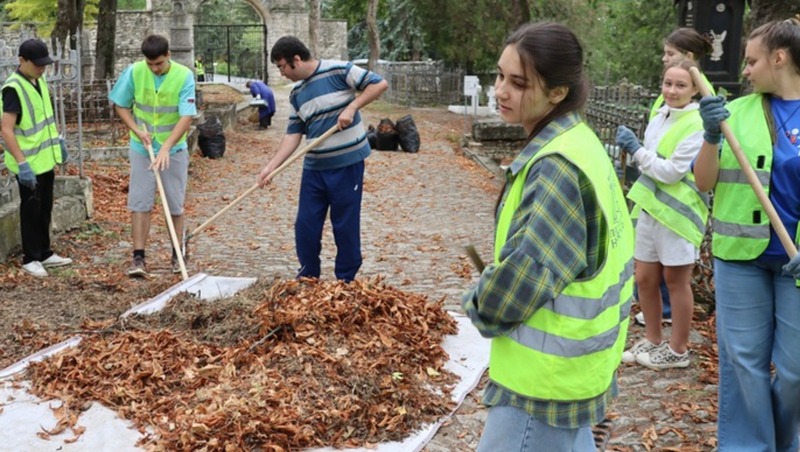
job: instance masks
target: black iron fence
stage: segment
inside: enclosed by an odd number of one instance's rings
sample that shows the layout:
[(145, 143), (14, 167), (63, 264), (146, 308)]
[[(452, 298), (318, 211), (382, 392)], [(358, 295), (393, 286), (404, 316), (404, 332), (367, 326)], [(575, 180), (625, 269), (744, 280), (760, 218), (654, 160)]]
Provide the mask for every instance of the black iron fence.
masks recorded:
[(644, 132), (648, 122), (649, 108), (658, 95), (639, 86), (622, 83), (614, 86), (599, 86), (593, 88), (586, 109), (586, 116), (587, 120), (603, 143), (608, 154), (620, 172), (626, 171), (626, 177), (621, 178), (625, 181), (634, 181), (637, 175), (636, 170), (631, 166), (622, 164), (623, 156), (615, 142), (616, 130), (619, 125), (625, 125), (636, 133), (639, 138), (643, 138)]
[(204, 68), (209, 80), (220, 80), (220, 76), (226, 76), (228, 82), (235, 78), (258, 79), (268, 83), (267, 65), (268, 61), (267, 40), (267, 27), (261, 23), (251, 25), (194, 25), (194, 37), (195, 55), (203, 56)]

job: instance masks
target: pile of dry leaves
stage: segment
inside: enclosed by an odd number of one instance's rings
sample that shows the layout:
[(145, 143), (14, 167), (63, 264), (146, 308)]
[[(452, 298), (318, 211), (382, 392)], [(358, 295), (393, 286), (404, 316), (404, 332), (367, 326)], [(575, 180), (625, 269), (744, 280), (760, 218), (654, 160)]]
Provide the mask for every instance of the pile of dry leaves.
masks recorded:
[[(423, 424), (434, 421), (454, 408), (449, 392), (457, 378), (442, 367), (449, 358), (441, 346), (443, 336), (457, 332), (453, 319), (425, 297), (400, 291), (377, 280), (352, 282), (282, 281), (271, 285), (263, 282), (227, 300), (203, 303), (183, 294), (158, 315), (125, 319), (85, 336), (80, 345), (43, 362), (31, 365), (28, 374), (34, 393), (44, 398), (59, 398), (72, 410), (83, 409), (96, 400), (134, 422), (141, 432), (150, 432), (143, 444), (150, 448), (172, 450), (244, 450), (256, 447), (277, 451), (321, 446), (358, 447), (403, 438)], [(66, 416), (74, 433), (81, 434), (73, 416)]]

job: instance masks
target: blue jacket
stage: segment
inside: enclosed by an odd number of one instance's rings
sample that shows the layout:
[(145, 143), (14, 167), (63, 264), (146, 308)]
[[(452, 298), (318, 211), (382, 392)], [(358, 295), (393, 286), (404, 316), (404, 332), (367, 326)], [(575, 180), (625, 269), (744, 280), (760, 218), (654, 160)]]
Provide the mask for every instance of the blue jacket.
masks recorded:
[(249, 90), (254, 98), (259, 95), (267, 103), (267, 107), (260, 107), (259, 109), (262, 114), (275, 113), (275, 101), (273, 91), (262, 81), (255, 80), (251, 82)]

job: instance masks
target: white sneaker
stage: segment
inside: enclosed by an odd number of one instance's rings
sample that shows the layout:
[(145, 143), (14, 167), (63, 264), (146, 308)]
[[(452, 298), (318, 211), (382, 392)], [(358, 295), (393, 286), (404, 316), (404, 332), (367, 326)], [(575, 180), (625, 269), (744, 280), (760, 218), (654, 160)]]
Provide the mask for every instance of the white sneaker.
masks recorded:
[[(645, 325), (645, 321), (643, 312), (640, 312), (636, 314), (634, 318), (636, 323), (643, 326)], [(668, 324), (672, 324), (672, 319), (670, 318), (663, 318), (662, 316), (662, 323)]]
[(45, 267), (57, 267), (69, 265), (73, 262), (71, 258), (62, 257), (54, 253), (49, 257), (40, 263)]
[(47, 271), (46, 271), (41, 262), (37, 261), (33, 261), (22, 266), (22, 269), (29, 274), (36, 277), (47, 277), (48, 275)]
[(689, 352), (688, 350), (682, 354), (678, 354), (672, 350), (666, 342), (658, 347), (646, 353), (643, 353), (636, 356), (636, 362), (649, 368), (658, 370), (672, 368), (683, 368), (688, 367), (690, 363)]
[(647, 353), (658, 348), (661, 344), (654, 344), (645, 338), (643, 338), (637, 342), (629, 349), (623, 352), (622, 357), (622, 363), (633, 363), (637, 361), (637, 356), (643, 354)]

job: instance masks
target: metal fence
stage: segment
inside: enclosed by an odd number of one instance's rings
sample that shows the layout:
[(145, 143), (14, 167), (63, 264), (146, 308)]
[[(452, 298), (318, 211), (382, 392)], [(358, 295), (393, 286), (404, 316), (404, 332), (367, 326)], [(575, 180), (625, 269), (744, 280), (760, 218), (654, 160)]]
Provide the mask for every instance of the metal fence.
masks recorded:
[(226, 76), (231, 83), (231, 77), (242, 77), (246, 79), (257, 79), (268, 83), (267, 61), (267, 30), (264, 24), (252, 24), (250, 25), (194, 25), (194, 45), (196, 54), (203, 56), (205, 71), (210, 80), (218, 80), (220, 75)]
[(113, 105), (108, 98), (110, 92), (116, 80), (94, 80), (81, 83), (81, 98), (68, 94), (64, 98), (65, 131), (69, 134), (76, 135), (79, 131), (83, 136), (83, 143), (86, 148), (113, 147), (127, 146), (128, 129), (114, 111)]
[(636, 179), (635, 169), (622, 161), (624, 157), (615, 142), (617, 126), (624, 125), (631, 129), (641, 140), (648, 122), (649, 107), (658, 95), (639, 86), (624, 84), (614, 86), (598, 86), (593, 88), (586, 109), (586, 118), (602, 142), (607, 152), (618, 170), (627, 172), (622, 181), (632, 181)]

